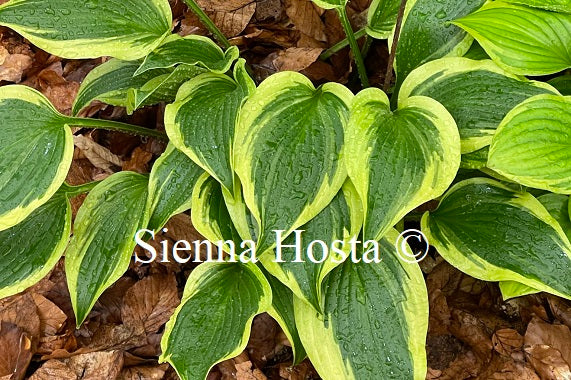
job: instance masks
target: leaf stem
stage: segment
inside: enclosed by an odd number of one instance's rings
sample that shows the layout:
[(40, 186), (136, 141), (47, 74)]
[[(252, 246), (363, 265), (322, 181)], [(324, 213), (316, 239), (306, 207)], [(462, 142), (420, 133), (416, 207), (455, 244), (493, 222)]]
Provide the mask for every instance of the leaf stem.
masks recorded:
[(80, 185), (70, 185), (64, 182), (64, 183), (61, 188), (69, 198), (77, 196), (87, 192), (89, 192), (102, 181), (93, 181), (95, 182), (90, 182)]
[[(329, 58), (336, 53), (348, 46), (349, 44), (348, 38), (346, 38), (335, 44), (329, 48), (320, 55), (320, 60), (325, 60)], [(366, 30), (367, 29), (363, 28), (354, 33), (355, 39), (359, 39), (366, 35)]]
[(188, 6), (196, 15), (204, 25), (215, 37), (218, 42), (227, 50), (231, 45), (229, 41), (226, 37), (214, 23), (209, 17), (198, 5), (194, 0), (183, 0)]
[(70, 117), (67, 122), (68, 124), (86, 127), (115, 131), (119, 131), (135, 135), (153, 137), (164, 140), (168, 140), (166, 133), (138, 126), (115, 121), (108, 120), (87, 118), (75, 117)]
[(360, 49), (358, 45), (346, 11), (346, 7), (339, 7), (337, 9), (341, 23), (345, 32), (356, 63), (358, 72), (363, 88), (369, 87), (369, 82), (366, 70)]
[(396, 56), (396, 52), (400, 35), (401, 28), (407, 1), (408, 0), (401, 0), (401, 2), (396, 22), (394, 35), (391, 48), (387, 69), (385, 77), (385, 81), (383, 87), (384, 92), (387, 93), (390, 86), (392, 80), (394, 61)]

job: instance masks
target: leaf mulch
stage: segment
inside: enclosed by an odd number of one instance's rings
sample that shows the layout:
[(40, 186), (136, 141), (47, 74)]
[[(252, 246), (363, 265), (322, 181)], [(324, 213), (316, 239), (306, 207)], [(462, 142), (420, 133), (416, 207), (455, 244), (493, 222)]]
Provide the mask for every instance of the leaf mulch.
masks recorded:
[[(0, 301), (0, 380), (97, 379), (177, 379), (173, 369), (157, 362), (164, 325), (179, 302), (185, 282), (193, 266), (164, 263), (133, 265), (120, 281), (103, 294), (84, 325), (76, 329), (61, 261), (49, 276), (23, 293)], [(427, 379), (452, 380), (473, 379), (552, 380), (571, 379), (571, 302), (545, 294), (527, 296), (503, 302), (496, 284), (486, 283), (464, 275), (434, 254), (422, 262), (430, 300), (430, 323), (427, 341), (428, 365)], [(356, 88), (349, 54), (346, 48), (327, 61), (317, 59), (325, 49), (344, 37), (335, 12), (318, 9), (308, 0), (198, 0), (202, 6), (247, 59), (258, 82), (278, 71), (289, 70), (302, 72), (315, 82), (335, 81)], [(105, 60), (63, 60), (36, 48), (6, 28), (0, 28), (0, 80), (2, 84), (21, 83), (37, 89), (46, 95), (62, 113), (69, 113), (80, 83), (88, 72)], [(147, 173), (155, 160), (165, 148), (164, 144), (153, 140), (104, 131), (76, 130), (74, 160), (67, 181), (73, 185), (104, 178), (121, 169)], [(265, 314), (254, 319), (250, 342), (243, 353), (214, 367), (208, 380), (223, 379), (255, 380), (270, 379), (319, 379), (308, 360), (291, 368), (292, 353), (288, 340), (275, 321)], [(145, 108), (128, 117), (124, 109), (94, 102), (83, 114), (161, 129), (164, 105)], [(180, 0), (172, 0), (174, 31), (181, 35), (208, 33)], [(386, 42), (377, 40), (368, 53), (367, 64), (373, 86), (382, 86), (388, 58)], [(169, 221), (167, 234), (156, 239), (195, 240), (198, 236), (187, 215), (181, 214)], [(348, 11), (357, 30), (365, 23), (368, 0), (352, 0)], [(73, 199), (74, 215), (81, 204), (83, 197)]]

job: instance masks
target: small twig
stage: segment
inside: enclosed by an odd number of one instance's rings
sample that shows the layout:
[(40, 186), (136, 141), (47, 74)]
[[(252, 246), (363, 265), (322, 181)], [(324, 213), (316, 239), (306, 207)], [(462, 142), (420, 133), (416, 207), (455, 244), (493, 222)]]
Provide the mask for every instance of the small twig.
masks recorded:
[[(330, 58), (330, 57), (346, 47), (349, 46), (349, 41), (347, 37), (339, 42), (333, 45), (320, 55), (320, 59), (323, 60)], [(355, 39), (359, 39), (366, 35), (366, 30), (367, 29), (363, 28), (354, 33)]]
[(363, 88), (369, 87), (369, 82), (363, 58), (362, 57), (361, 52), (356, 39), (348, 16), (344, 6), (337, 8), (340, 20), (350, 45), (357, 68), (358, 72)]
[(71, 117), (67, 119), (67, 125), (80, 126), (91, 128), (119, 131), (130, 134), (141, 136), (145, 136), (157, 138), (163, 140), (168, 141), (167, 135), (163, 132), (142, 127), (110, 120), (109, 120), (75, 117)]
[(194, 0), (183, 0), (188, 6), (197, 16), (204, 25), (215, 37), (218, 42), (227, 50), (231, 45), (229, 41), (226, 37), (208, 16), (198, 5)]
[(395, 31), (394, 35), (387, 69), (383, 89), (386, 94), (390, 86), (392, 79), (393, 69), (396, 52), (400, 35), (401, 27), (403, 19), (406, 6), (407, 0), (401, 0), (401, 2), (395, 27)]

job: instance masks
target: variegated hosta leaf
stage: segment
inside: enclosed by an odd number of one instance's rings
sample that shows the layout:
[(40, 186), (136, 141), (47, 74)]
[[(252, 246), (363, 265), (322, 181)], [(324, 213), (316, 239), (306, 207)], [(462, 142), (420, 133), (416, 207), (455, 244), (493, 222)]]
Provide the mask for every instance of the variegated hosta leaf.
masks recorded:
[(224, 73), (229, 70), (232, 64), (239, 57), (239, 50), (236, 46), (231, 47), (225, 52), (209, 38), (196, 35), (190, 35), (183, 37), (174, 34), (169, 36), (152, 52), (146, 57), (144, 61), (138, 69), (136, 75), (143, 73), (148, 70), (159, 68), (166, 68), (174, 66), (178, 64), (197, 65), (205, 68), (215, 73)]
[(504, 301), (510, 299), (540, 292), (539, 290), (533, 288), (523, 284), (513, 281), (499, 281), (499, 287)]
[(70, 128), (66, 124), (69, 119), (58, 113), (48, 100), (39, 91), (18, 84), (0, 87), (0, 231), (15, 226), (52, 197), (63, 183), (71, 164), (73, 152), (73, 140)]
[(83, 322), (101, 294), (125, 273), (128, 267), (135, 245), (134, 237), (137, 231), (147, 225), (149, 216), (145, 208), (147, 197), (148, 178), (139, 174), (125, 171), (114, 174), (99, 184), (91, 191), (78, 211), (74, 224), (74, 233), (66, 253), (65, 268), (70, 295), (78, 327)]
[(182, 380), (205, 379), (209, 371), (215, 364), (238, 355), (244, 350), (249, 338), (252, 321), (255, 316), (270, 309), (272, 302), (271, 288), (260, 269), (253, 264), (225, 263), (203, 263), (191, 272), (186, 284), (181, 303), (167, 324), (161, 342), (162, 354), (158, 361), (171, 363)]
[(71, 228), (71, 207), (64, 193), (58, 192), (47, 202), (35, 210), (20, 224), (0, 232), (0, 299), (20, 292), (35, 284), (51, 271), (63, 253), (68, 242)]
[(567, 237), (571, 240), (571, 220), (569, 210), (571, 204), (570, 201), (570, 197), (560, 194), (553, 194), (551, 193), (540, 196), (537, 198), (543, 205), (553, 218), (559, 223)]
[(299, 73), (283, 72), (271, 76), (263, 82), (244, 105), (236, 131), (234, 150), (235, 169), (242, 183), (245, 201), (260, 226), (258, 241), (259, 252), (263, 253), (275, 243), (274, 230), (285, 230), (284, 238), (294, 229), (306, 223), (318, 214), (336, 195), (346, 178), (346, 172), (342, 159), (345, 129), (349, 114), (349, 105), (353, 96), (346, 87), (336, 83), (328, 83), (316, 89), (310, 81)]
[(338, 9), (344, 7), (345, 7), (349, 0), (312, 0), (316, 5), (324, 9)]
[(235, 80), (223, 74), (206, 73), (194, 78), (183, 85), (178, 92), (176, 100), (173, 104), (167, 106), (165, 113), (165, 127), (171, 141), (180, 150), (186, 154), (225, 186), (232, 193), (234, 176), (233, 167), (233, 147), (236, 124), (240, 108), (247, 96), (255, 90), (255, 84), (249, 76), (245, 68), (245, 62), (242, 58), (235, 66), (234, 74)]
[(295, 322), (294, 305), (295, 297), (291, 290), (282, 283), (276, 278), (264, 270), (263, 266), (259, 265), (272, 289), (272, 306), (268, 312), (269, 315), (276, 320), (286, 335), (292, 347), (293, 353), (293, 366), (301, 363), (307, 356), (306, 352), (300, 339), (298, 330)]
[(258, 227), (257, 222), (251, 212), (247, 207), (244, 200), (242, 192), (242, 187), (239, 179), (236, 176), (235, 181), (234, 191), (232, 194), (223, 188), (223, 195), (229, 214), (238, 233), (243, 240), (257, 240), (258, 232), (259, 228)]
[(174, 100), (178, 88), (185, 81), (205, 71), (195, 66), (181, 65), (175, 69), (165, 68), (150, 70), (140, 75), (135, 76), (134, 74), (142, 61), (125, 61), (113, 59), (97, 67), (88, 74), (81, 85), (72, 108), (72, 113), (76, 115), (93, 101), (98, 100), (111, 105), (127, 107), (129, 114), (143, 105), (155, 104), (161, 101), (170, 101)]
[(464, 169), (482, 169), (486, 167), (489, 150), (489, 146), (480, 149), (473, 152), (462, 154), (460, 167)]
[(481, 178), (475, 178), (458, 183), (444, 196), (436, 210), (425, 214), (422, 219), (422, 229), (431, 245), (435, 246), (444, 259), (462, 271), (473, 277), (487, 281), (514, 281), (533, 288), (571, 299), (571, 244), (556, 221), (547, 211), (540, 202), (528, 193), (517, 192), (493, 180)]
[(128, 114), (132, 114), (136, 110), (144, 106), (157, 104), (161, 102), (171, 102), (175, 100), (177, 92), (183, 83), (207, 71), (197, 66), (187, 65), (178, 65), (171, 73), (161, 75), (151, 79), (139, 88), (131, 88), (128, 90), (126, 106)]
[(410, 96), (428, 96), (440, 102), (452, 115), (457, 123), (461, 139), (462, 153), (470, 153), (489, 145), (498, 126), (508, 112), (524, 100), (535, 95), (548, 93), (557, 94), (556, 90), (546, 83), (528, 80), (505, 71), (489, 60), (475, 61), (460, 57), (453, 57), (432, 61), (416, 69), (408, 76), (403, 84), (399, 93), (399, 100), (403, 100)]
[(478, 43), (477, 41), (473, 41), (471, 46), (469, 50), (462, 57), (474, 60), (485, 60), (490, 59), (490, 58), (485, 51)]
[(523, 102), (509, 112), (499, 126), (491, 144), (488, 162), (488, 167), (505, 177), (526, 186), (548, 190), (556, 193), (571, 194), (571, 96), (545, 95), (538, 95)]
[(401, 31), (396, 53), (395, 70), (397, 74), (397, 86), (399, 86), (413, 69), (429, 61), (447, 56), (461, 56), (469, 50), (472, 39), (466, 32), (454, 25), (450, 24), (451, 20), (464, 16), (474, 11), (484, 4), (486, 0), (444, 0), (440, 1), (428, 0), (409, 0), (407, 3)]
[(320, 314), (308, 304), (298, 299), (294, 303), (296, 321), (302, 342), (308, 353), (309, 358), (322, 378), (326, 380), (349, 379), (369, 380), (374, 379), (424, 380), (427, 371), (425, 345), (428, 323), (428, 297), (423, 275), (417, 263), (405, 263), (398, 258), (395, 248), (398, 232), (392, 229), (380, 243), (382, 262), (377, 264), (360, 262), (346, 261), (331, 272), (324, 282), (324, 313)]
[(203, 170), (184, 154), (169, 144), (166, 150), (155, 163), (150, 174), (148, 192), (147, 209), (151, 216), (149, 222), (148, 229), (157, 231), (163, 227), (171, 217), (185, 211), (191, 207), (193, 188)]
[(552, 85), (554, 87), (563, 95), (567, 96), (571, 96), (571, 74), (566, 74), (552, 79), (547, 82)]
[(571, 0), (508, 0), (509, 3), (520, 4), (528, 6), (533, 7), (559, 12), (567, 13), (571, 13)]
[(13, 29), (42, 49), (60, 57), (76, 59), (83, 58), (96, 58), (102, 56), (110, 56), (127, 60), (134, 60), (145, 56), (155, 48), (171, 30), (172, 15), (168, 0), (87, 0), (80, 2), (73, 0), (12, 0), (0, 6), (0, 24)]
[(373, 0), (368, 10), (367, 25), (367, 34), (377, 39), (385, 39), (389, 37), (393, 28), (394, 28), (401, 2), (401, 0)]
[[(348, 179), (342, 189), (328, 206), (314, 218), (299, 229), (304, 232), (299, 236), (293, 234), (283, 240), (284, 247), (281, 251), (281, 263), (276, 261), (277, 254), (262, 255), (260, 259), (267, 270), (293, 291), (296, 296), (312, 305), (317, 311), (321, 311), (321, 285), (326, 275), (343, 261), (335, 252), (330, 252), (328, 257), (324, 258), (322, 246), (313, 244), (310, 250), (313, 258), (307, 256), (309, 244), (318, 240), (323, 242), (329, 247), (336, 241), (345, 241), (343, 248), (348, 257), (350, 253), (349, 240), (358, 236), (362, 226), (363, 214), (361, 201), (352, 183)], [(299, 239), (301, 249), (300, 254), (302, 262), (298, 262), (296, 249), (285, 245), (294, 246)], [(323, 261), (318, 264), (314, 261)]]
[(571, 14), (551, 12), (519, 5), (505, 3), (501, 1), (494, 1), (487, 4), (476, 12), (454, 21), (454, 23), (470, 33), (480, 44), (498, 65), (515, 74), (526, 75), (544, 75), (558, 72), (571, 67)]
[[(193, 225), (198, 232), (212, 242), (225, 241), (231, 241), (235, 243), (236, 253), (240, 254), (241, 250), (239, 248), (241, 241), (240, 235), (234, 226), (223, 197), (222, 188), (219, 182), (214, 178), (205, 173), (198, 178), (192, 194), (191, 216)], [(225, 252), (230, 252), (230, 248), (226, 243), (224, 247)]]
[(367, 89), (358, 94), (353, 103), (347, 136), (346, 159), (347, 171), (363, 202), (365, 216), (363, 232), (365, 240), (378, 240), (409, 212), (423, 203), (440, 196), (452, 182), (458, 170), (460, 162), (460, 140), (455, 122), (452, 117), (440, 103), (427, 97), (411, 97), (403, 100), (397, 111), (391, 112), (388, 97), (379, 89)]

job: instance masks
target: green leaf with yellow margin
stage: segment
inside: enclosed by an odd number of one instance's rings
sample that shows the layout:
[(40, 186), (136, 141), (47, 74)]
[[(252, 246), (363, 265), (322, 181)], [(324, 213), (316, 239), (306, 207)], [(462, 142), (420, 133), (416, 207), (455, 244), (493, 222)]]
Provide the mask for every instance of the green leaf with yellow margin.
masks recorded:
[(57, 112), (45, 96), (31, 88), (19, 85), (9, 85), (0, 88), (0, 154), (0, 232), (18, 224), (31, 214), (35, 209), (48, 201), (62, 185), (67, 175), (73, 157), (73, 136), (67, 124), (70, 119)]
[(571, 194), (571, 96), (550, 95), (546, 94), (533, 97), (526, 100), (509, 112), (501, 123), (492, 141), (488, 159), (488, 167), (506, 178), (526, 186), (563, 194)]
[(313, 365), (324, 380), (368, 379), (425, 380), (427, 368), (425, 345), (428, 325), (428, 297), (423, 275), (417, 263), (410, 264), (400, 260), (395, 248), (398, 232), (392, 228), (379, 243), (382, 259), (381, 263), (358, 263), (348, 260), (333, 270), (325, 280), (323, 294), (323, 314), (319, 313), (303, 300), (295, 299), (295, 317), (303, 344)]
[(571, 220), (569, 212), (570, 197), (565, 195), (549, 193), (542, 195), (537, 198), (543, 205), (546, 209), (560, 225), (568, 238), (571, 240)]
[(571, 0), (506, 0), (510, 3), (525, 5), (531, 7), (539, 8), (556, 12), (571, 13)]
[[(468, 51), (473, 40), (471, 36), (460, 28), (450, 23), (450, 21), (469, 14), (484, 4), (486, 0), (444, 0), (440, 1), (428, 0), (409, 0), (406, 5), (404, 17), (396, 52), (395, 69), (397, 76), (397, 89), (410, 72), (424, 63), (447, 56), (462, 56)], [(391, 47), (395, 31), (388, 41)]]
[(265, 80), (243, 106), (236, 131), (234, 147), (234, 165), (243, 187), (243, 196), (259, 225), (258, 248), (262, 254), (276, 243), (273, 230), (285, 230), (284, 238), (296, 228), (308, 222), (330, 203), (346, 179), (346, 170), (342, 160), (346, 126), (349, 116), (349, 107), (353, 96), (347, 88), (337, 83), (327, 83), (316, 89), (308, 78), (298, 73), (281, 71)]
[(124, 171), (112, 175), (99, 184), (91, 191), (78, 211), (74, 224), (74, 234), (66, 251), (65, 270), (72, 304), (78, 326), (82, 324), (100, 295), (110, 286), (121, 277), (128, 268), (135, 245), (135, 235), (138, 230), (146, 227), (149, 217), (146, 209), (148, 177), (135, 173)]
[(537, 293), (541, 291), (526, 285), (519, 283), (515, 281), (499, 281), (499, 287), (504, 301), (514, 298)]
[(203, 263), (192, 271), (187, 281), (181, 302), (167, 324), (161, 342), (162, 353), (158, 362), (169, 362), (182, 380), (191, 380), (206, 379), (209, 371), (215, 364), (238, 355), (245, 349), (249, 338), (253, 317), (270, 309), (272, 301), (272, 291), (262, 272), (254, 264), (228, 263)]
[(409, 212), (420, 205), (443, 194), (452, 182), (458, 170), (460, 162), (460, 139), (456, 125), (452, 117), (440, 103), (428, 97), (418, 96), (402, 99), (398, 111), (392, 112), (386, 94), (378, 89), (368, 89), (359, 93), (354, 100), (347, 135), (346, 157), (345, 161), (349, 175), (362, 201), (365, 214), (363, 232), (364, 240), (379, 240), (401, 219)]
[(459, 57), (451, 57), (436, 60), (423, 65), (415, 70), (406, 78), (399, 92), (399, 99), (405, 99), (411, 96), (425, 96), (433, 98), (442, 104), (453, 116), (459, 129), (463, 154), (474, 152), (489, 145), (498, 126), (508, 112), (521, 102), (530, 97), (541, 94), (558, 94), (557, 90), (548, 84), (541, 82), (528, 80), (505, 71), (490, 60), (475, 61), (470, 59)]
[(348, 0), (312, 0), (315, 4), (321, 8), (326, 9), (338, 9), (344, 7), (345, 7), (348, 2)]
[(543, 75), (555, 73), (571, 67), (571, 14), (552, 12), (520, 5), (510, 4), (500, 1), (493, 1), (488, 3), (479, 10), (455, 21), (454, 24), (459, 26), (472, 35), (480, 44), (496, 64), (510, 72), (521, 75)]
[(192, 201), (192, 192), (195, 184), (204, 171), (183, 153), (178, 150), (170, 143), (166, 150), (157, 160), (153, 166), (149, 179), (147, 209), (151, 216), (148, 225), (148, 229), (157, 231), (163, 227), (171, 217), (187, 210), (191, 207)]
[(146, 57), (144, 61), (135, 73), (135, 75), (139, 75), (147, 71), (152, 69), (173, 67), (178, 64), (196, 65), (207, 69), (215, 73), (221, 74), (227, 72), (230, 68), (232, 64), (239, 56), (239, 51), (237, 47), (232, 46), (225, 52), (209, 38), (196, 35), (189, 35), (185, 37), (181, 37), (174, 33), (166, 38), (157, 48)]
[(0, 6), (0, 25), (13, 29), (40, 48), (59, 57), (72, 59), (93, 58), (109, 56), (126, 60), (133, 60), (144, 57), (160, 44), (163, 39), (171, 32), (172, 15), (168, 0), (87, 0), (80, 2), (73, 0), (12, 0)]
[(482, 178), (475, 178), (458, 183), (445, 194), (436, 210), (424, 215), (421, 222), (423, 232), (444, 259), (463, 272), (473, 277), (486, 281), (514, 281), (535, 289), (571, 299), (571, 244), (560, 226), (537, 199), (528, 193), (515, 191), (494, 180)]
[(387, 39), (390, 35), (396, 23), (397, 17), (401, 2), (401, 0), (373, 0), (369, 8), (367, 15), (367, 34), (377, 39)]
[(62, 255), (67, 245), (71, 229), (71, 207), (69, 201), (63, 192), (57, 192), (49, 201), (36, 209), (22, 222), (6, 230), (0, 232), (0, 299), (19, 293), (38, 282), (52, 270)]
[[(299, 298), (307, 302), (319, 312), (321, 307), (322, 285), (323, 281), (327, 274), (343, 261), (339, 254), (328, 250), (336, 240), (336, 246), (345, 252), (346, 257), (350, 255), (350, 249), (349, 240), (358, 236), (362, 226), (363, 218), (363, 213), (361, 201), (352, 183), (347, 179), (342, 189), (327, 207), (320, 212), (317, 216), (298, 229), (303, 232), (299, 236), (295, 233), (282, 241), (284, 247), (281, 251), (281, 262), (277, 261), (277, 252), (269, 252), (259, 258), (267, 270), (289, 288)], [(312, 243), (316, 241), (323, 241), (327, 247), (327, 256), (325, 257), (323, 245)], [(296, 248), (284, 246), (295, 246), (298, 242), (300, 257), (297, 257)], [(307, 256), (307, 251), (311, 251), (313, 258)], [(314, 261), (322, 261), (320, 264)], [(344, 243), (340, 247), (340, 242)], [(299, 258), (303, 262), (298, 262)]]
[(179, 89), (176, 100), (173, 104), (167, 105), (165, 113), (165, 128), (170, 139), (173, 144), (219, 181), (232, 193), (233, 189), (234, 172), (233, 167), (233, 149), (236, 125), (240, 109), (245, 99), (255, 91), (255, 84), (249, 76), (245, 68), (245, 61), (240, 59), (234, 69), (234, 79), (222, 74), (206, 73), (198, 76), (187, 82)]

